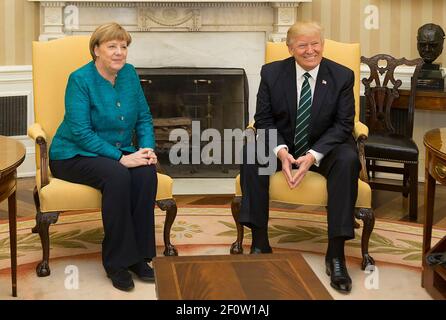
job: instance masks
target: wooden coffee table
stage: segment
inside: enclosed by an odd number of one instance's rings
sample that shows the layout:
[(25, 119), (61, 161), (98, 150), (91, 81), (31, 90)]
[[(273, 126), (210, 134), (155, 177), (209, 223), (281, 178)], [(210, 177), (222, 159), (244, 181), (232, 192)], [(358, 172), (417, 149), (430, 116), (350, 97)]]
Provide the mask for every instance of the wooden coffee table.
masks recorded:
[(278, 253), (276, 254), (241, 255), (180, 256), (168, 257), (156, 257), (153, 261), (156, 279), (156, 290), (158, 299), (165, 300), (287, 300), (306, 300), (333, 299), (303, 258), (300, 253)]

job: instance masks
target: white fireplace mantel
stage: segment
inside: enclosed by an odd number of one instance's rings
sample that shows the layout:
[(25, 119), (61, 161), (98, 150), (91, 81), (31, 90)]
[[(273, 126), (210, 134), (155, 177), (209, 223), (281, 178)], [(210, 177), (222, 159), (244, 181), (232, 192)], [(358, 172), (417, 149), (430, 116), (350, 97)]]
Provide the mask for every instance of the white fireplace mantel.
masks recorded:
[(121, 24), (130, 32), (145, 32), (149, 31), (176, 32), (265, 32), (267, 39), (275, 41), (279, 41), (284, 38), (288, 29), (297, 19), (297, 9), (300, 3), (313, 1), (309, 0), (292, 1), (288, 0), (277, 1), (241, 0), (197, 0), (181, 1), (167, 0), (163, 1), (143, 0), (138, 1), (120, 0), (104, 0), (94, 1), (80, 0), (76, 1), (38, 0), (27, 0), (31, 2), (39, 2), (41, 12), (39, 40), (43, 41), (62, 37), (76, 33), (90, 33), (99, 25), (106, 22), (115, 21)]
[(127, 61), (137, 67), (170, 67), (174, 66), (195, 67), (243, 68), (247, 75), (249, 86), (249, 116), (252, 120), (255, 110), (256, 94), (260, 81), (259, 71), (264, 63), (265, 51), (265, 42), (269, 40), (278, 41), (283, 40), (289, 27), (296, 22), (300, 3), (313, 0), (286, 1), (260, 1), (256, 0), (204, 1), (200, 0), (190, 1), (153, 1), (149, 0), (131, 1), (120, 0), (96, 1), (47, 1), (27, 0), (40, 3), (40, 42), (77, 34), (89, 35), (101, 24), (114, 21), (122, 25), (132, 36), (132, 43)]

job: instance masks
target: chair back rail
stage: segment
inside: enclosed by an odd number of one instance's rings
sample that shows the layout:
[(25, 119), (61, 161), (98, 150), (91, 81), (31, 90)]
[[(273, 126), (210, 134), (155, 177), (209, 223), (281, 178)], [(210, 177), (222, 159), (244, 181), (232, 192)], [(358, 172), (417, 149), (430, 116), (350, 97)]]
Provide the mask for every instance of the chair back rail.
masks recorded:
[[(369, 58), (361, 56), (361, 62), (367, 64), (370, 70), (370, 74), (368, 78), (363, 78), (362, 81), (365, 87), (366, 107), (366, 121), (371, 133), (398, 133), (408, 137), (412, 137), (415, 105), (416, 87), (418, 77), (423, 61), (421, 58), (410, 60), (403, 58), (398, 59), (386, 54), (378, 54)], [(395, 69), (400, 66), (413, 66), (415, 67), (411, 81), (410, 88), (409, 104), (406, 113), (405, 119), (398, 113), (394, 112), (392, 108), (394, 100), (399, 98), (399, 91), (403, 82), (399, 79), (395, 79)]]

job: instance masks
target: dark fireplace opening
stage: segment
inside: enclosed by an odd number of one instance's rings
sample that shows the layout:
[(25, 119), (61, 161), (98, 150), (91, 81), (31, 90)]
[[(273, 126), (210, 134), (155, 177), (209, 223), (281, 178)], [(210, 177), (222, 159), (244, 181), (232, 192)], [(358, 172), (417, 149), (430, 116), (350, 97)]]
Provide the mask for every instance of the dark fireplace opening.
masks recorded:
[[(160, 162), (164, 170), (169, 176), (179, 178), (202, 178), (235, 177), (239, 171), (238, 158), (239, 150), (235, 150), (242, 142), (239, 135), (235, 138), (228, 135), (228, 130), (238, 129), (243, 131), (247, 124), (248, 118), (248, 84), (246, 74), (242, 68), (169, 68), (136, 68), (139, 75), (142, 87), (153, 117), (156, 143), (156, 151)], [(172, 164), (169, 158), (172, 146), (178, 145), (178, 141), (169, 141), (169, 133), (175, 129), (181, 129), (186, 132), (189, 141), (187, 161), (182, 161), (178, 164)], [(207, 153), (203, 152), (212, 140), (201, 134), (208, 129), (216, 129), (221, 137), (221, 148), (218, 152), (209, 154), (214, 160), (212, 164), (205, 160)], [(225, 152), (230, 145), (232, 157), (225, 156)], [(192, 152), (196, 152), (193, 159)], [(176, 154), (181, 156), (181, 151)]]

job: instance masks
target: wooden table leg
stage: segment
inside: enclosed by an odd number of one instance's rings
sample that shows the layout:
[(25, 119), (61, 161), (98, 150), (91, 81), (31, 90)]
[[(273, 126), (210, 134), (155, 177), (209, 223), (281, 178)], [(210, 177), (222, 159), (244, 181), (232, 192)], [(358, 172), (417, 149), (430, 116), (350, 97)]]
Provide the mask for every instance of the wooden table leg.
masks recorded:
[[(433, 216), (435, 193), (436, 181), (429, 173), (426, 169), (425, 180), (425, 217), (423, 236), (422, 259), (422, 265), (423, 271), (427, 266), (426, 257), (426, 253), (430, 250), (431, 246), (431, 242), (433, 221)], [(421, 285), (424, 286), (426, 280), (423, 276)]]
[(17, 207), (16, 202), (16, 190), (9, 196), (8, 201), (9, 223), (10, 242), (11, 262), (12, 291), (13, 297), (17, 297), (17, 234), (16, 215), (16, 211)]

